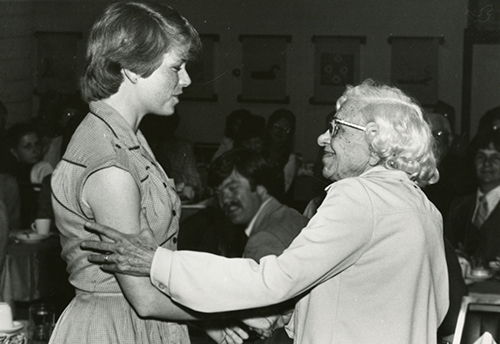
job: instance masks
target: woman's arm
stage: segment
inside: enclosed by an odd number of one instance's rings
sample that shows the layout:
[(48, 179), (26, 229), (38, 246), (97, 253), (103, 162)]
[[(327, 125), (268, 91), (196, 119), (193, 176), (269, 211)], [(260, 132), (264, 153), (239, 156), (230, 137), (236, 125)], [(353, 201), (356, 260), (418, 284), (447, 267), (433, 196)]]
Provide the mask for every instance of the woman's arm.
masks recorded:
[[(96, 172), (89, 177), (83, 189), (83, 199), (94, 212), (96, 222), (119, 228), (121, 232), (131, 235), (137, 234), (141, 227), (140, 220), (141, 203), (139, 190), (132, 176), (124, 170), (115, 167), (111, 167)], [(142, 317), (151, 317), (169, 320), (190, 320), (197, 319), (194, 311), (190, 311), (173, 303), (171, 299), (160, 292), (153, 286), (147, 277), (138, 277), (119, 274), (115, 274), (126, 298), (138, 314)]]

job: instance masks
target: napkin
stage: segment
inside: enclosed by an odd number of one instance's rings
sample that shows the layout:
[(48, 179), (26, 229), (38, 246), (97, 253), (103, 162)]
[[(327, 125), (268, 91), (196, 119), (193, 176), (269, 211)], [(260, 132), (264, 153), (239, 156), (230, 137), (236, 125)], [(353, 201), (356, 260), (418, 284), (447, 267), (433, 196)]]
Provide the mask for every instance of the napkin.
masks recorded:
[(474, 344), (497, 344), (495, 340), (494, 340), (492, 336), (489, 332), (485, 332), (479, 339), (474, 342)]

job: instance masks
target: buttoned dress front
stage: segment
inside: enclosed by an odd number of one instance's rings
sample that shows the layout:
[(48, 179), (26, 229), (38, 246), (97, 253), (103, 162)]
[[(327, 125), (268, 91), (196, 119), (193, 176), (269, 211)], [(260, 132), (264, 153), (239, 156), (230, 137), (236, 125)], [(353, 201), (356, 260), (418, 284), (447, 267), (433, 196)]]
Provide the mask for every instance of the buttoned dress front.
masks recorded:
[(102, 271), (99, 266), (89, 263), (87, 259), (89, 252), (80, 249), (81, 242), (85, 240), (99, 240), (98, 236), (85, 230), (84, 223), (88, 221), (95, 221), (92, 209), (82, 201), (82, 192), (88, 177), (94, 172), (112, 166), (120, 168), (130, 173), (134, 179), (140, 191), (141, 203), (141, 227), (151, 227), (157, 241), (162, 247), (175, 250), (178, 230), (178, 221), (180, 214), (180, 202), (173, 183), (166, 175), (155, 159), (144, 137), (139, 130), (136, 135), (120, 114), (103, 102), (91, 102), (90, 112), (75, 132), (65, 154), (52, 176), (53, 202), (56, 224), (60, 232), (62, 248), (62, 255), (66, 262), (70, 283), (76, 288), (76, 295), (61, 316), (54, 330), (50, 343), (118, 343), (122, 344), (151, 343), (189, 343), (186, 326), (176, 323), (140, 318), (125, 298), (114, 275)]

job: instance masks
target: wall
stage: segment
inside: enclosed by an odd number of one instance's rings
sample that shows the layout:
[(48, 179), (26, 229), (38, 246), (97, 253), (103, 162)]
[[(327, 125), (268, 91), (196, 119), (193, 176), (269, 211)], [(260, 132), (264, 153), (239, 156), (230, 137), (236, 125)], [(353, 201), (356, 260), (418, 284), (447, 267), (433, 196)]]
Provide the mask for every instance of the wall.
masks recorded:
[[(296, 150), (302, 153), (305, 160), (313, 160), (317, 152), (316, 138), (323, 129), (325, 116), (332, 110), (332, 106), (310, 105), (308, 100), (313, 94), (313, 69), (314, 47), (311, 41), (312, 35), (347, 35), (366, 36), (366, 44), (362, 47), (361, 64), (361, 79), (372, 78), (385, 82), (390, 82), (391, 51), (387, 39), (391, 34), (397, 36), (443, 36), (445, 41), (440, 47), (439, 58), (439, 98), (453, 105), (460, 117), (461, 98), (463, 31), (466, 25), (467, 0), (339, 0), (335, 1), (313, 0), (304, 1), (266, 0), (197, 0), (185, 1), (175, 0), (169, 2), (192, 22), (199, 32), (205, 34), (218, 34), (220, 39), (216, 46), (216, 59), (214, 88), (219, 97), (219, 102), (184, 102), (178, 105), (182, 121), (177, 133), (194, 141), (209, 142), (218, 142), (222, 135), (226, 116), (234, 109), (244, 107), (267, 118), (276, 108), (284, 106), (292, 110), (297, 117)], [(237, 103), (237, 97), (241, 92), (241, 79), (232, 75), (232, 69), (241, 68), (241, 44), (237, 38), (242, 34), (292, 35), (292, 40), (287, 51), (287, 94), (290, 98), (290, 105)], [(94, 19), (102, 9), (106, 1), (59, 1), (35, 1), (36, 11), (35, 29), (39, 31), (82, 31), (85, 39)]]
[(12, 2), (0, 1), (0, 99), (5, 105), (9, 112), (8, 125), (15, 121), (22, 121), (30, 118), (32, 111), (34, 46), (35, 42), (34, 35), (34, 7), (32, 2)]

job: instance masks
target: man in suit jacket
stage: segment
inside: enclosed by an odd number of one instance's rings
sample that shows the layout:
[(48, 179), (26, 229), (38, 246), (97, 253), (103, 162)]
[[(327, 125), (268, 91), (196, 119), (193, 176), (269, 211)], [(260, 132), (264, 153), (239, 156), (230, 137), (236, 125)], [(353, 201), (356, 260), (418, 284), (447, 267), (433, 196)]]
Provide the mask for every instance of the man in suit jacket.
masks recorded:
[[(280, 255), (307, 224), (308, 219), (297, 211), (282, 204), (268, 192), (272, 181), (269, 168), (264, 158), (256, 151), (246, 148), (237, 148), (225, 153), (215, 160), (210, 168), (208, 175), (208, 184), (214, 188), (220, 207), (232, 224), (243, 228), (248, 239), (244, 248), (243, 257), (251, 258), (258, 262), (261, 258), (267, 255)], [(282, 328), (274, 331), (272, 337), (258, 343), (293, 343)], [(260, 314), (284, 311), (287, 307), (292, 308), (294, 304), (286, 303), (275, 308), (260, 310)]]
[[(481, 256), (486, 262), (500, 256), (500, 207), (499, 203), (500, 197), (500, 130), (491, 129), (478, 135), (473, 141), (475, 171), (479, 186), (476, 192), (456, 199), (451, 206), (448, 220), (445, 224), (445, 232), (455, 247), (460, 249), (470, 256)], [(484, 198), (486, 203), (481, 202)]]

